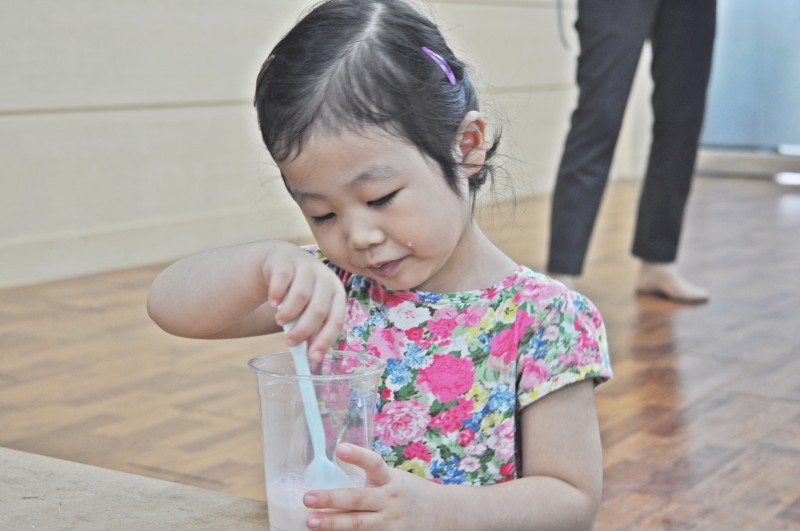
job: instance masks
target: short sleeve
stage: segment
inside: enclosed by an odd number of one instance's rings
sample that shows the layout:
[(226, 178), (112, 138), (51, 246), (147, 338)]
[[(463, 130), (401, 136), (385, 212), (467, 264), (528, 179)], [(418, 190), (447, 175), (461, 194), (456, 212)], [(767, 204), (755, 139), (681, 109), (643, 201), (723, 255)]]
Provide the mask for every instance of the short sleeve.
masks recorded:
[(520, 407), (528, 405), (540, 398), (569, 384), (592, 378), (596, 385), (612, 378), (605, 327), (599, 312), (589, 299), (574, 291), (566, 290), (553, 300), (526, 348), (521, 351), (517, 374), (518, 381), (517, 396)]

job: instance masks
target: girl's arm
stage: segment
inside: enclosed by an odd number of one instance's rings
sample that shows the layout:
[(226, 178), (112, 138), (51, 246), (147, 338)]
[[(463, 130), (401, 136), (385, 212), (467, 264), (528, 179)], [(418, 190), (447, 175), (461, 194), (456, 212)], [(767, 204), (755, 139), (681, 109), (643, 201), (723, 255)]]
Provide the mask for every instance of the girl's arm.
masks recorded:
[(150, 289), (147, 306), (150, 317), (164, 330), (178, 336), (208, 339), (242, 337), (280, 332), (282, 324), (297, 320), (286, 342), (309, 340), (309, 357), (318, 360), (340, 333), (344, 320), (345, 298), (342, 283), (333, 272), (313, 256), (297, 246), (284, 241), (263, 241), (210, 250), (182, 259), (165, 269), (155, 280)]
[(509, 530), (527, 530), (592, 529), (599, 505), (602, 488), (602, 455), (592, 381), (583, 381), (566, 387), (543, 398), (522, 410), (522, 477), (516, 480), (484, 487), (438, 485), (403, 471), (390, 469), (376, 453), (356, 447), (342, 445), (338, 452), (339, 457), (366, 469), (371, 487), (360, 489), (316, 491), (306, 496), (306, 504), (317, 509), (331, 508), (350, 511), (342, 514), (313, 513), (307, 522), (312, 529), (366, 529)]

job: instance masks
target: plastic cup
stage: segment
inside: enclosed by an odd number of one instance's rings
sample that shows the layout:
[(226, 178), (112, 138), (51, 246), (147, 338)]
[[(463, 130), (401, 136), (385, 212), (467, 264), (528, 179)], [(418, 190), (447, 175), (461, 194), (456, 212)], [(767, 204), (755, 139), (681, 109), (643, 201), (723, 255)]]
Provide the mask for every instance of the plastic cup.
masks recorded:
[(266, 491), (270, 530), (275, 531), (306, 530), (305, 520), (310, 512), (303, 504), (302, 497), (308, 490), (304, 480), (304, 471), (313, 458), (313, 453), (298, 381), (304, 377), (312, 382), (318, 402), (326, 439), (325, 447), (327, 456), (345, 471), (355, 486), (363, 486), (366, 478), (362, 469), (337, 460), (334, 451), (338, 443), (345, 442), (371, 449), (380, 378), (386, 363), (377, 357), (350, 352), (331, 350), (321, 362), (311, 364), (311, 375), (306, 377), (296, 375), (293, 359), (289, 352), (262, 355), (249, 361), (249, 365), (256, 375), (259, 399)]

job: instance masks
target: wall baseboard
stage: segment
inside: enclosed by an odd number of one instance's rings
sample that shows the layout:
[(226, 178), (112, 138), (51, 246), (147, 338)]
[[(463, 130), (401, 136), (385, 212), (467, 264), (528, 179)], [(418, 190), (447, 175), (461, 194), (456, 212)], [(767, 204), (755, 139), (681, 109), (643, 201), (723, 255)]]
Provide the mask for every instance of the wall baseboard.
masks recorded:
[(699, 150), (696, 173), (703, 175), (753, 176), (758, 177), (772, 178), (774, 174), (785, 172), (800, 172), (800, 156), (784, 155), (773, 151), (737, 149), (727, 149), (704, 147)]

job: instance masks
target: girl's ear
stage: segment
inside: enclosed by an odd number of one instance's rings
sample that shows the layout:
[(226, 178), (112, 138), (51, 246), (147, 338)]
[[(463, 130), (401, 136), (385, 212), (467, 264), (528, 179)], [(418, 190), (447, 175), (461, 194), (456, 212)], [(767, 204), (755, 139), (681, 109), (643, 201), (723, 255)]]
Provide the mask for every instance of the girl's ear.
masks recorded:
[(457, 147), (462, 163), (466, 165), (468, 175), (472, 175), (481, 169), (485, 161), (486, 153), (485, 123), (481, 114), (477, 111), (469, 111), (465, 116), (460, 125), (457, 132)]

